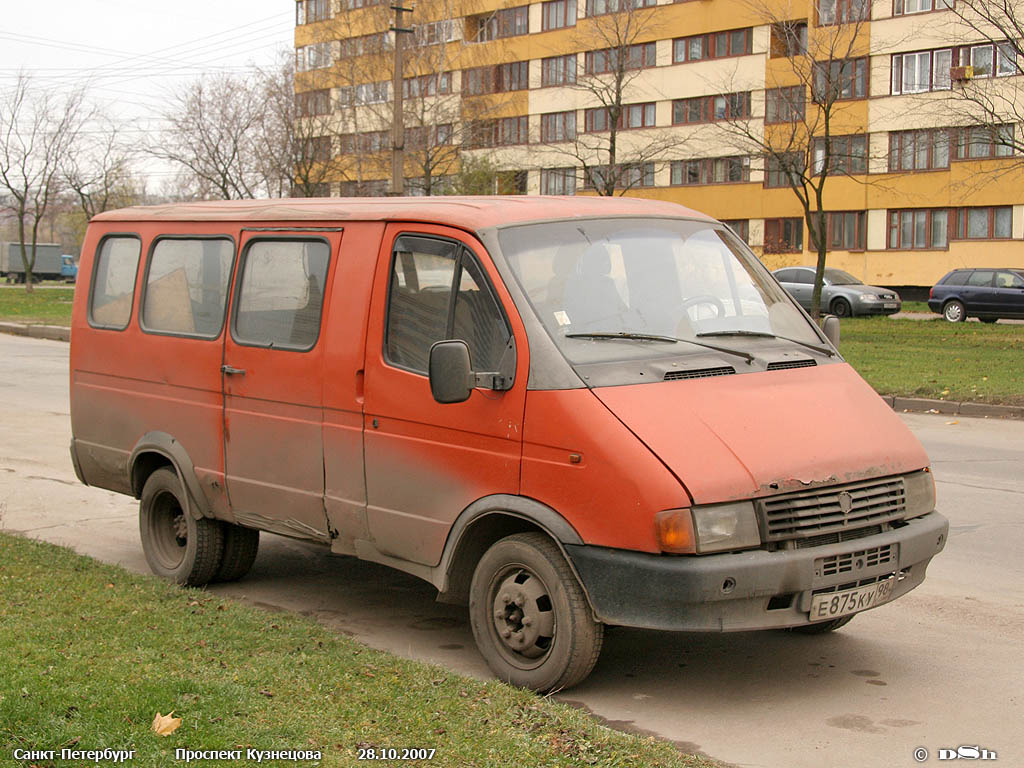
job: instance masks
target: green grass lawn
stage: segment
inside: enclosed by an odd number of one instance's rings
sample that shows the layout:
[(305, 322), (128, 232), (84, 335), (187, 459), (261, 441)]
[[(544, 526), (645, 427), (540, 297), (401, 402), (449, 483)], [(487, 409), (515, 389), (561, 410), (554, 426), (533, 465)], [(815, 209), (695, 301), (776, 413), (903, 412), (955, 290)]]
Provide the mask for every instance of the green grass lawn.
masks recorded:
[(889, 317), (842, 320), (840, 352), (880, 394), (937, 398), (955, 401), (970, 401), (1024, 405), (1024, 326), (1003, 324), (949, 323), (938, 319), (934, 321), (894, 320)]
[(0, 321), (36, 324), (70, 325), (74, 287), (35, 287), (31, 294), (26, 293), (24, 286), (0, 287)]
[[(408, 661), (366, 647), (298, 615), (267, 613), (196, 590), (176, 588), (153, 577), (136, 575), (47, 544), (0, 533), (0, 764), (48, 768), (61, 762), (44, 760), (13, 761), (14, 749), (134, 749), (133, 766), (172, 766), (175, 748), (205, 749), (319, 750), (322, 765), (541, 766), (683, 766), (711, 768), (713, 762), (681, 753), (668, 743), (609, 730), (580, 710), (495, 682), (478, 682), (430, 665)], [(424, 748), (435, 750), (431, 759), (404, 761), (358, 761), (360, 749)], [(178, 731), (160, 737), (150, 730), (155, 715), (172, 711), (183, 720)], [(233, 765), (255, 765), (244, 757)], [(290, 765), (317, 765), (308, 759)]]
[(922, 313), (932, 313), (926, 302), (904, 301), (901, 306), (901, 312)]

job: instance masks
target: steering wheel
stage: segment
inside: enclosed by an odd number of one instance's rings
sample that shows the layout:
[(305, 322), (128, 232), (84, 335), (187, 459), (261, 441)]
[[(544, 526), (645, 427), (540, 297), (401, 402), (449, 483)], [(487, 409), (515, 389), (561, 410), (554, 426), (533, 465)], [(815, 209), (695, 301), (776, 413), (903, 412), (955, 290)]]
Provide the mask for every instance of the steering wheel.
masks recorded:
[(690, 307), (702, 305), (710, 305), (714, 307), (716, 311), (716, 317), (720, 318), (725, 316), (725, 309), (720, 299), (715, 296), (708, 294), (689, 297), (681, 303), (680, 308), (686, 313)]

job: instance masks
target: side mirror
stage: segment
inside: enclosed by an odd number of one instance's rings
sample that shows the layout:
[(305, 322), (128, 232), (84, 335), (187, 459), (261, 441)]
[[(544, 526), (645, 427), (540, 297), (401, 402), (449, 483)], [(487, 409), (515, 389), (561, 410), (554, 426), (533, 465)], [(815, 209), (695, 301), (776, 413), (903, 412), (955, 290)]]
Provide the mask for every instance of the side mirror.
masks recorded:
[(461, 340), (446, 340), (435, 342), (431, 347), (429, 353), (429, 379), (432, 395), (438, 403), (458, 403), (466, 401), (471, 395), (473, 378), (468, 344)]
[(840, 341), (840, 323), (839, 318), (833, 315), (825, 315), (822, 319), (822, 331), (834, 347), (838, 349)]

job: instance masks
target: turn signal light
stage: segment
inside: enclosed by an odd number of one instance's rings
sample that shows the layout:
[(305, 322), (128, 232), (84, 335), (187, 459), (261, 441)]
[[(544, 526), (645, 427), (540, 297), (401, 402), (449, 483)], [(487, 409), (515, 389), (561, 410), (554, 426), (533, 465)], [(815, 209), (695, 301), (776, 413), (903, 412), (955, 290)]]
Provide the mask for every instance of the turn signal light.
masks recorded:
[(693, 553), (695, 549), (695, 542), (691, 514), (689, 509), (661, 511), (655, 515), (655, 523), (660, 549), (665, 552), (682, 553)]

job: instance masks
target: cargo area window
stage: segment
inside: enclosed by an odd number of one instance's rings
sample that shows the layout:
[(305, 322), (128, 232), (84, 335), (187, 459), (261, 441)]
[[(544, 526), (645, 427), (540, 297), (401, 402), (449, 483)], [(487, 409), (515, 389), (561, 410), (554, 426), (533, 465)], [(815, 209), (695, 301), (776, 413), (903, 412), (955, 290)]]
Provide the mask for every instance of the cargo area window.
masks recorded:
[(451, 241), (403, 235), (396, 240), (390, 283), (385, 345), (386, 358), (395, 365), (420, 373), (427, 373), (430, 346), (435, 342), (448, 339), (461, 339), (468, 344), (474, 370), (497, 370), (511, 334), (477, 263), (460, 244)]
[(232, 334), (236, 341), (243, 344), (302, 351), (312, 349), (319, 335), (330, 249), (327, 243), (319, 240), (259, 240), (250, 243), (245, 253), (235, 310)]
[(125, 330), (131, 317), (137, 271), (141, 250), (141, 242), (136, 236), (111, 236), (101, 242), (97, 258), (89, 305), (89, 323), (96, 327), (118, 330)]
[(218, 337), (223, 326), (225, 305), (234, 253), (234, 243), (228, 239), (174, 239), (160, 239), (154, 247), (149, 259), (142, 303), (141, 325), (146, 332), (193, 336), (211, 339)]

